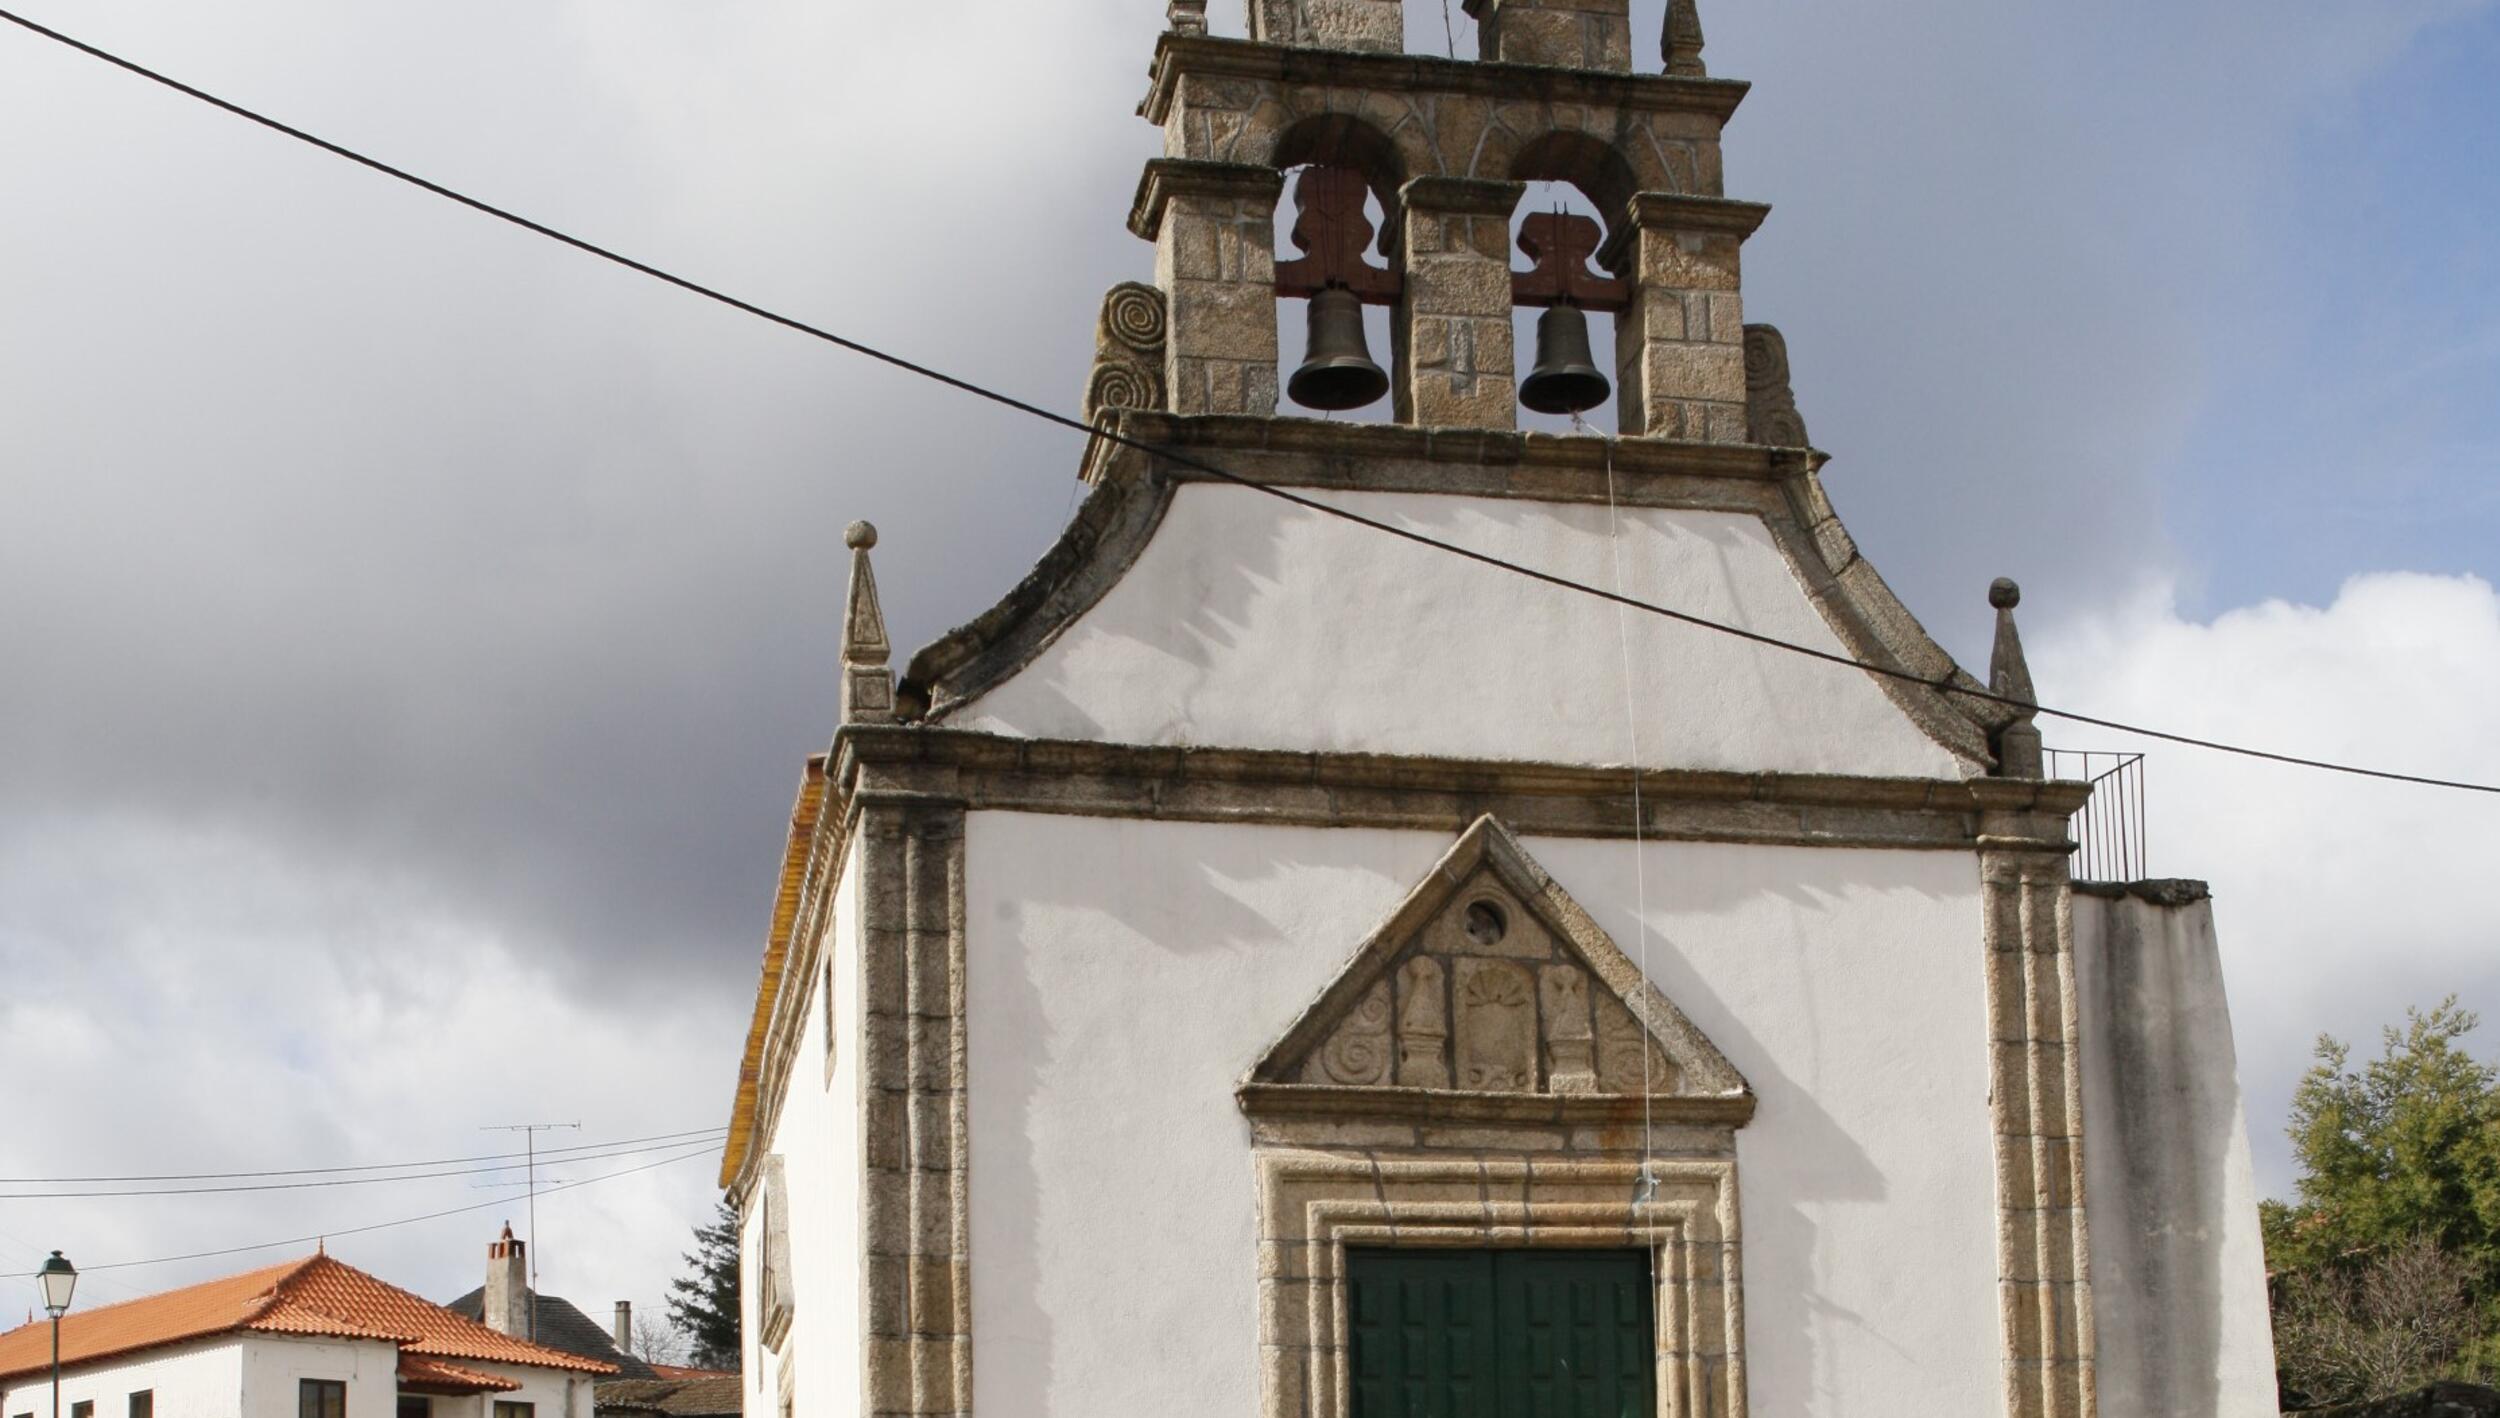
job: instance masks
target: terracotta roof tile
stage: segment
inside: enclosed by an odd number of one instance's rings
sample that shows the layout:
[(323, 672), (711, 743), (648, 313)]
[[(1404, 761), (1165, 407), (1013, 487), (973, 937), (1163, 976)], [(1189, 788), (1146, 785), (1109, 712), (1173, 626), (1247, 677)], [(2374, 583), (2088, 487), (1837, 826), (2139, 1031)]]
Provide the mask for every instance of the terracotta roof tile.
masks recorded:
[[(136, 1300), (88, 1308), (73, 1308), (61, 1322), (62, 1363), (68, 1365), (239, 1328), (258, 1313), (285, 1278), (309, 1264), (310, 1257)], [(40, 1319), (0, 1335), (0, 1379), (49, 1369), (50, 1321)]]
[(517, 1381), (410, 1353), (402, 1353), (397, 1371), (400, 1387), (463, 1394), (516, 1390), (522, 1386)]
[[(315, 1256), (120, 1304), (70, 1312), (61, 1325), (62, 1362), (75, 1364), (210, 1335), (239, 1331), (388, 1340), (407, 1354), (554, 1367), (595, 1374), (614, 1373), (614, 1366), (501, 1334), (325, 1255)], [(49, 1368), (48, 1320), (0, 1334), (0, 1379)]]

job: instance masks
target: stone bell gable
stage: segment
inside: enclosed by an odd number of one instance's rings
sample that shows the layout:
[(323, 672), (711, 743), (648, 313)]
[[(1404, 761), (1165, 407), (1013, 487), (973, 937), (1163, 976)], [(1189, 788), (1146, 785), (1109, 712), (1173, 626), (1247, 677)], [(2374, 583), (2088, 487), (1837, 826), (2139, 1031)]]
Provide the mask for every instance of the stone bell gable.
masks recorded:
[(1621, 1119), (1667, 1102), (1670, 1115), (1740, 1118), (1754, 1106), (1749, 1088), (1726, 1058), (1640, 973), (1640, 969), (1493, 817), (1480, 818), (1358, 951), (1348, 966), (1254, 1068), (1242, 1092), (1245, 1109), (1353, 1110), (1418, 1104), (1399, 1095), (1409, 1090), (1458, 1095), (1433, 1104), (1461, 1116)]

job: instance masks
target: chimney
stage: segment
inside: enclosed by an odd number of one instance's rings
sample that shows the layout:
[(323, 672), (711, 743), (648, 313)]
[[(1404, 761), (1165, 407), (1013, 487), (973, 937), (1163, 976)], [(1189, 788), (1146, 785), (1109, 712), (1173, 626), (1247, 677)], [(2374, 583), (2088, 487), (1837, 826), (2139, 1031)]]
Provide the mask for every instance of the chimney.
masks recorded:
[(621, 1353), (631, 1355), (633, 1351), (632, 1342), (633, 1335), (631, 1305), (630, 1301), (621, 1300), (614, 1303), (613, 1346)]
[(490, 1244), (486, 1283), (484, 1288), (482, 1322), (489, 1328), (513, 1337), (527, 1337), (530, 1324), (525, 1243), (515, 1238), (507, 1221), (499, 1238)]

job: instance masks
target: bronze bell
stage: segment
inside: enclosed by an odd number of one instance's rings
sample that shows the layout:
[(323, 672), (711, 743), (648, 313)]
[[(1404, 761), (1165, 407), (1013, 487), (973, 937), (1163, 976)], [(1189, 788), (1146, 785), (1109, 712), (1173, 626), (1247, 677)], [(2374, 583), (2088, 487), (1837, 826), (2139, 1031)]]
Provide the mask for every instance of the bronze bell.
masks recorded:
[(1612, 392), (1609, 379), (1594, 363), (1586, 313), (1567, 302), (1548, 307), (1537, 323), (1537, 363), (1518, 391), (1521, 403), (1533, 411), (1548, 414), (1578, 414), (1603, 404)]
[(1369, 357), (1360, 300), (1351, 290), (1331, 285), (1309, 299), (1307, 358), (1290, 379), (1287, 393), (1298, 405), (1325, 411), (1343, 411), (1362, 407), (1377, 401), (1389, 388), (1388, 375)]

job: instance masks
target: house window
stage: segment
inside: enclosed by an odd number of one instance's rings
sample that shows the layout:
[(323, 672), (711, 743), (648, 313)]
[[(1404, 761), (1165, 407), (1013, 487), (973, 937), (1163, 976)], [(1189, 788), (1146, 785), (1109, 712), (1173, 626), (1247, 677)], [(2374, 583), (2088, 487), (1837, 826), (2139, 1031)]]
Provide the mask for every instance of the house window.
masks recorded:
[(128, 1418), (153, 1418), (153, 1390), (140, 1390), (128, 1394), (127, 1409)]
[(397, 1418), (430, 1418), (430, 1398), (420, 1395), (401, 1395), (397, 1402)]
[(493, 1406), (494, 1418), (533, 1418), (534, 1404), (528, 1402), (496, 1401)]
[(93, 1418), (95, 1403), (91, 1400), (81, 1400), (72, 1402), (70, 1408), (71, 1418)]
[(1414, 1413), (1515, 1413), (1597, 1418), (1652, 1411), (1655, 1363), (1650, 1256), (1638, 1250), (1348, 1250), (1351, 1418), (1386, 1418)]
[(346, 1418), (346, 1383), (338, 1380), (304, 1379), (299, 1381), (299, 1418)]

